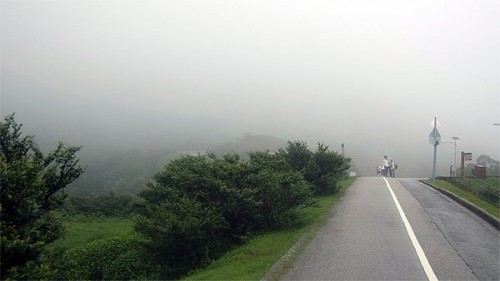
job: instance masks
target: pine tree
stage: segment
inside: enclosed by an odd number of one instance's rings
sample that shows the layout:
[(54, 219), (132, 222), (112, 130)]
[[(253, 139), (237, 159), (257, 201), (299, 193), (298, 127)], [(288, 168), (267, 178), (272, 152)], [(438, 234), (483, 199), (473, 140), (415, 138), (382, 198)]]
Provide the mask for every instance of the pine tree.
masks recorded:
[(4, 122), (0, 122), (0, 178), (1, 202), (0, 206), (1, 222), (1, 259), (0, 266), (2, 279), (10, 278), (17, 279), (37, 279), (33, 275), (37, 270), (37, 260), (44, 246), (62, 236), (63, 228), (52, 212), (63, 204), (65, 197), (64, 188), (82, 174), (84, 170), (79, 165), (79, 160), (74, 156), (82, 147), (67, 146), (60, 143), (54, 151), (45, 156), (39, 148), (33, 136), (22, 136), (21, 125), (16, 122), (13, 114), (6, 117)]

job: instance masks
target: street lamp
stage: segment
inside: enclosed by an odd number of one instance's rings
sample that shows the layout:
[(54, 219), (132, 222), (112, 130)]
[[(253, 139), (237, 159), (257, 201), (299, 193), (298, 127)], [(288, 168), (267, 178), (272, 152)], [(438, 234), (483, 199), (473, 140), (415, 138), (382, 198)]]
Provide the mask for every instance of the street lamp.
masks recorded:
[[(456, 137), (450, 137), (455, 141), (452, 143), (453, 142), (441, 141), (443, 143), (447, 143), (454, 144), (454, 164), (455, 170), (456, 172), (457, 166), (457, 162), (456, 164), (457, 156), (457, 146), (456, 141), (459, 140), (460, 140), (460, 138), (455, 136)], [(451, 173), (451, 166), (450, 168), (450, 175)]]

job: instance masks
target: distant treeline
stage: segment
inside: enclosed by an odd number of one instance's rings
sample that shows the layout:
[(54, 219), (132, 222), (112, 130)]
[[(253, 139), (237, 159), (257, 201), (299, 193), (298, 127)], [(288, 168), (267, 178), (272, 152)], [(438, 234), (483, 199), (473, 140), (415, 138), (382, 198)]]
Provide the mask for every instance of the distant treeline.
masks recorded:
[(473, 169), (478, 165), (484, 166), (485, 168), (485, 172), (487, 176), (496, 176), (496, 177), (500, 176), (500, 161), (498, 161), (494, 159), (487, 155), (480, 155), (476, 160), (476, 164), (470, 163), (466, 165), (465, 170), (467, 174), (471, 174)]
[(192, 155), (205, 154), (212, 152), (219, 156), (229, 153), (235, 153), (244, 159), (248, 159), (248, 153), (254, 151), (275, 151), (287, 145), (285, 141), (269, 136), (246, 134), (244, 136), (234, 141), (212, 146), (211, 148), (198, 150), (192, 150), (193, 148), (186, 150), (180, 149), (158, 148), (108, 149), (97, 155), (90, 152), (84, 147), (82, 153), (87, 156), (82, 162), (85, 168), (85, 172), (65, 189), (71, 197), (93, 197), (106, 196), (111, 192), (116, 195), (137, 194), (146, 187), (147, 183), (151, 181), (155, 173), (159, 172), (163, 167), (171, 161), (188, 154)]
[(113, 192), (109, 192), (108, 194), (99, 196), (79, 197), (69, 197), (64, 204), (63, 211), (64, 215), (82, 215), (92, 217), (129, 217), (136, 213), (142, 204), (143, 200), (137, 195), (125, 194), (120, 194), (118, 195)]
[(135, 149), (109, 151), (106, 155), (92, 157), (83, 163), (85, 166), (85, 172), (76, 180), (68, 186), (67, 191), (70, 196), (75, 197), (94, 197), (106, 195), (111, 192), (118, 195), (129, 194), (137, 194), (140, 190), (144, 189), (147, 183), (150, 182), (154, 174), (160, 170), (162, 165), (166, 164), (175, 153), (174, 151), (166, 150), (149, 150)]

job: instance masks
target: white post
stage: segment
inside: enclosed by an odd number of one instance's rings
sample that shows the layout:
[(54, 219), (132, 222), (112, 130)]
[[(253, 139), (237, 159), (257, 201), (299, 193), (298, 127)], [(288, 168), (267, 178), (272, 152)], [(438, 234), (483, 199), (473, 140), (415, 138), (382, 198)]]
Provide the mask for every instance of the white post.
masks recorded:
[(460, 138), (455, 136), (451, 138), (454, 140), (454, 165), (455, 169), (453, 175), (456, 176), (457, 164), (457, 140), (460, 140)]

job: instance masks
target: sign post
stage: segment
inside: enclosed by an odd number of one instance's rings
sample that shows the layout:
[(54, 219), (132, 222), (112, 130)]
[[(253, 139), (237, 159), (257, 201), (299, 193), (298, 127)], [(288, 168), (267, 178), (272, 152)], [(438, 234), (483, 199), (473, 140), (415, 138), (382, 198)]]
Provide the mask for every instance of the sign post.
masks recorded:
[(433, 129), (430, 134), (429, 137), (429, 144), (431, 144), (434, 146), (433, 163), (432, 179), (435, 179), (436, 169), (437, 148), (437, 147), (440, 143), (441, 139), (441, 137), (437, 129), (437, 119), (435, 116), (433, 123)]
[(469, 153), (466, 153), (462, 151), (461, 154), (461, 176), (463, 177), (464, 175), (465, 161), (471, 161), (472, 159), (472, 153), (468, 152)]

